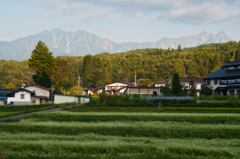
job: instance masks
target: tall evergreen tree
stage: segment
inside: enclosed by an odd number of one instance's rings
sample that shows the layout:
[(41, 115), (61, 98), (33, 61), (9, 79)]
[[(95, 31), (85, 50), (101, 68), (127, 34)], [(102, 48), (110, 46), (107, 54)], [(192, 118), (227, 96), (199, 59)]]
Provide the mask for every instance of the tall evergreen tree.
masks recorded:
[(193, 80), (191, 79), (189, 83), (189, 96), (194, 97), (196, 96), (196, 90), (195, 85)]
[(45, 87), (49, 87), (51, 86), (51, 82), (50, 75), (51, 77), (54, 69), (55, 67), (56, 69), (56, 64), (54, 60), (53, 53), (49, 51), (49, 50), (45, 43), (41, 41), (39, 41), (37, 45), (33, 51), (32, 52), (31, 58), (28, 61), (28, 66), (34, 70), (36, 71), (36, 73), (33, 77), (34, 81), (38, 84)]
[(182, 91), (182, 86), (181, 86), (179, 77), (178, 73), (174, 73), (174, 76), (172, 82), (172, 95), (181, 95)]
[(86, 87), (94, 87), (93, 78), (94, 76), (93, 71), (94, 73), (93, 64), (93, 56), (91, 55), (86, 55), (83, 62), (83, 69), (82, 74), (83, 86)]
[(179, 43), (178, 48), (178, 52), (181, 52), (181, 45)]

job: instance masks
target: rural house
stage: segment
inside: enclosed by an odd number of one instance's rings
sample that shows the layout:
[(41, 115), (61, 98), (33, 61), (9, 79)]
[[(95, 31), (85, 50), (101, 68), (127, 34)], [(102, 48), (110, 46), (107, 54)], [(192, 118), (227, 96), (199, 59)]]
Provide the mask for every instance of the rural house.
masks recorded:
[[(189, 84), (192, 79), (194, 82), (197, 93), (197, 96), (199, 96), (201, 91), (201, 85), (205, 83), (204, 82), (201, 78), (179, 78), (180, 80), (180, 84), (184, 87), (185, 87), (189, 88)], [(172, 78), (171, 78), (168, 83), (171, 85), (172, 81)]]
[(206, 80), (206, 84), (208, 88), (212, 90), (212, 95), (231, 96), (240, 97), (240, 60), (236, 61), (231, 61), (222, 66), (220, 69), (205, 77), (204, 80)]

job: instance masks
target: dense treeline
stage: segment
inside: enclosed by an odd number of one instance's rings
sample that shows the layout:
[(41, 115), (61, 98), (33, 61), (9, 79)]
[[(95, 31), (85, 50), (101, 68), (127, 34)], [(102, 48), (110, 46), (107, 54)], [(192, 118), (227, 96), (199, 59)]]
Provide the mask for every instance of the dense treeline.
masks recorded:
[[(225, 63), (232, 60), (240, 60), (240, 42), (232, 42), (217, 44), (213, 44), (201, 45), (197, 47), (184, 49), (178, 48), (177, 50), (171, 49), (138, 49), (127, 52), (111, 54), (107, 53), (103, 53), (92, 56), (93, 55), (87, 55), (84, 57), (79, 57), (61, 56), (60, 59), (64, 59), (68, 61), (70, 65), (70, 75), (69, 79), (72, 85), (76, 85), (78, 76), (80, 76), (82, 86), (87, 87), (95, 87), (117, 81), (134, 81), (134, 73), (137, 72), (137, 78), (143, 78), (150, 79), (154, 82), (160, 80), (166, 80), (172, 77), (176, 71), (180, 77), (187, 75), (187, 77), (204, 77), (220, 68)], [(31, 77), (36, 72), (29, 68), (26, 61), (19, 62), (17, 61), (8, 61), (0, 60), (0, 72), (1, 76), (0, 81), (0, 87), (5, 88), (8, 83), (11, 82), (16, 86), (20, 86), (23, 81), (32, 81)]]

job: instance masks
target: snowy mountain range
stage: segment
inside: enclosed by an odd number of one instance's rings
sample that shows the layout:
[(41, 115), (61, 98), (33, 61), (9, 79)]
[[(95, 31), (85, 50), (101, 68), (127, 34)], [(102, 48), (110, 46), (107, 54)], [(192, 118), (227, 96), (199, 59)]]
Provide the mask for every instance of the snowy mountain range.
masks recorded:
[(165, 37), (158, 41), (154, 42), (142, 42), (144, 43), (133, 42), (115, 43), (115, 42), (105, 38), (102, 38), (96, 35), (84, 31), (66, 32), (60, 29), (55, 29), (51, 31), (44, 31), (35, 35), (31, 35), (27, 37), (14, 40), (10, 42), (4, 41), (0, 41), (0, 59), (11, 60), (21, 60), (28, 59), (31, 55), (32, 51), (40, 40), (45, 42), (48, 47), (50, 51), (52, 51), (54, 56), (64, 55), (75, 56), (83, 56), (87, 54), (95, 54), (103, 52), (115, 53), (116, 52), (122, 52), (136, 49), (151, 48), (158, 48), (167, 49), (168, 47), (172, 48), (176, 48), (180, 43), (182, 48), (189, 47), (193, 47), (197, 46), (201, 44), (216, 43), (224, 43), (233, 40), (223, 32), (220, 32), (216, 34), (205, 32), (205, 31), (198, 34), (191, 35), (177, 38), (169, 38)]

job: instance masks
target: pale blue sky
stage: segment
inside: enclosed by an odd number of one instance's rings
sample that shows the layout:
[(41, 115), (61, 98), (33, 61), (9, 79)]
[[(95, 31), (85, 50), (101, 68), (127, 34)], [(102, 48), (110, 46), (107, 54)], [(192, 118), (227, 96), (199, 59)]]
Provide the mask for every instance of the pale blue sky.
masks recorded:
[(159, 40), (164, 37), (175, 38), (181, 36), (185, 36), (198, 33), (205, 31), (213, 33), (217, 33), (223, 31), (236, 41), (240, 40), (240, 0), (0, 0), (0, 41), (10, 41), (18, 38), (36, 34), (45, 30), (51, 30), (58, 28), (67, 31), (71, 31), (84, 30), (93, 34), (118, 42), (151, 42)]

